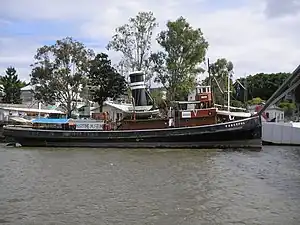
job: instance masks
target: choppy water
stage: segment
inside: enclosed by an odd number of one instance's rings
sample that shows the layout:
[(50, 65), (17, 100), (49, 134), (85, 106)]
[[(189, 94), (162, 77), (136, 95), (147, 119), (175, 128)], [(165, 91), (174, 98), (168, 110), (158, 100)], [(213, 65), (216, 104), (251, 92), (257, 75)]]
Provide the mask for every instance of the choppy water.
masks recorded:
[(296, 225), (300, 224), (300, 148), (266, 147), (260, 152), (238, 152), (234, 151), (220, 152), (216, 151), (174, 150), (115, 150), (75, 149), (31, 149), (2, 147), (0, 149), (0, 224), (28, 225), (97, 224), (126, 224), (130, 225), (153, 224), (169, 225), (180, 224), (184, 225), (225, 224), (245, 224)]

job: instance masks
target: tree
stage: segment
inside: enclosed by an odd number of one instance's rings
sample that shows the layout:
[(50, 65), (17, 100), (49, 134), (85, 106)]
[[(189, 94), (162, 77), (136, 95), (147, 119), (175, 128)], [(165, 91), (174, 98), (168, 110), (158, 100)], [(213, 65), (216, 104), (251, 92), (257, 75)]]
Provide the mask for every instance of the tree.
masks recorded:
[(208, 44), (204, 38), (201, 29), (194, 29), (182, 16), (175, 21), (169, 21), (167, 24), (167, 30), (160, 32), (157, 38), (158, 43), (162, 47), (163, 51), (160, 51), (151, 55), (151, 61), (153, 64), (153, 70), (156, 74), (156, 78), (155, 81), (160, 83), (167, 89), (167, 100), (176, 100), (185, 99), (190, 92), (195, 87), (196, 77), (197, 74), (204, 71), (199, 65), (205, 60), (205, 56)]
[(109, 60), (108, 55), (104, 53), (96, 55), (95, 59), (91, 61), (91, 65), (89, 75), (88, 74), (89, 80), (89, 85), (91, 93), (92, 99), (93, 101), (98, 103), (102, 113), (103, 103), (108, 99), (106, 98), (111, 98), (115, 99), (119, 97), (127, 91), (127, 85), (124, 77), (117, 72), (116, 69), (111, 66), (111, 60)]
[(67, 37), (61, 40), (57, 40), (54, 45), (46, 46), (37, 49), (37, 53), (34, 57), (36, 62), (32, 66), (33, 68), (31, 74), (31, 84), (35, 86), (34, 92), (35, 94), (35, 98), (48, 104), (54, 104), (57, 100), (67, 113), (70, 118), (72, 113), (76, 109), (80, 94), (84, 86), (84, 81), (88, 71), (90, 58), (94, 56), (93, 50), (88, 49), (81, 43), (72, 39), (71, 37)]
[(278, 106), (284, 110), (286, 116), (292, 116), (294, 111), (297, 108), (295, 103), (293, 103), (287, 100), (284, 100), (280, 102)]
[(166, 107), (165, 94), (163, 89), (162, 88), (158, 88), (156, 89), (152, 89), (150, 93), (153, 100), (153, 104), (156, 105), (154, 106), (160, 109), (164, 109)]
[(248, 104), (251, 105), (258, 105), (263, 103), (265, 101), (263, 100), (259, 97), (255, 97), (257, 98), (254, 98), (248, 101)]
[[(239, 80), (247, 89), (247, 99), (251, 99), (254, 98), (259, 97), (266, 100), (270, 98), (272, 95), (280, 86), (287, 78), (291, 74), (289, 73), (275, 73), (267, 74), (263, 73), (259, 73), (254, 75), (250, 75), (245, 78), (240, 78)], [(244, 93), (242, 93), (238, 96), (238, 100), (242, 101), (243, 98), (244, 100)]]
[(119, 27), (115, 30), (116, 34), (112, 38), (112, 39), (107, 46), (107, 50), (114, 50), (122, 53), (123, 57), (120, 62), (120, 66), (122, 70), (127, 71), (142, 70), (146, 75), (146, 82), (150, 80), (152, 76), (149, 69), (150, 68), (149, 59), (150, 54), (151, 50), (151, 44), (153, 32), (158, 25), (154, 16), (152, 12), (139, 12), (135, 18), (130, 18), (129, 23)]
[[(211, 77), (211, 84), (216, 103), (225, 105), (227, 100), (227, 95), (228, 75), (230, 78), (230, 90), (233, 91), (232, 72), (233, 74), (233, 64), (232, 62), (225, 59), (226, 58), (220, 58), (222, 59), (217, 59), (217, 61), (213, 63), (209, 66)], [(206, 85), (210, 85), (210, 81), (208, 76), (204, 81), (203, 83)]]
[(230, 105), (234, 107), (238, 107), (241, 108), (246, 106), (242, 103), (244, 102), (239, 101), (234, 99), (234, 101), (233, 99), (230, 103), (232, 104)]
[(16, 69), (12, 67), (8, 67), (6, 71), (6, 75), (0, 78), (0, 84), (2, 85), (1, 90), (4, 94), (3, 98), (2, 99), (3, 103), (16, 104), (20, 104), (22, 103), (21, 94), (21, 88), (25, 87), (26, 85), (26, 83), (18, 79), (18, 77)]

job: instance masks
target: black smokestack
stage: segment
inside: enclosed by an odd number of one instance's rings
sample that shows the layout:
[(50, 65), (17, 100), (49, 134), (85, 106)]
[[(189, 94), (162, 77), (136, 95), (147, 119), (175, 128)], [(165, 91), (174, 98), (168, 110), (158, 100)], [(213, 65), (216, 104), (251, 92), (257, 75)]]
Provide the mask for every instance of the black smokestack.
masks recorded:
[(134, 97), (134, 102), (135, 106), (149, 106), (150, 100), (149, 96), (146, 91), (146, 88), (144, 78), (144, 73), (139, 71), (138, 72), (134, 72), (130, 74), (129, 73), (130, 81), (130, 86), (132, 94), (133, 99)]

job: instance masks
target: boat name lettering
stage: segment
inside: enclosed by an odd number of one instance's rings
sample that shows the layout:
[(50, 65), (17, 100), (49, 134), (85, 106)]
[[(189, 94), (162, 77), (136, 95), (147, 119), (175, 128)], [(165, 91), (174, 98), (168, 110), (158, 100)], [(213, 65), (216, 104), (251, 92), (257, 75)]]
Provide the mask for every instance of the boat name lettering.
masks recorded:
[(195, 109), (194, 108), (193, 113), (194, 117), (197, 117), (197, 110)]
[(76, 125), (76, 129), (79, 130), (83, 129), (96, 130), (102, 130), (103, 128), (103, 123), (77, 123)]
[(191, 118), (191, 112), (190, 111), (189, 111), (182, 112), (182, 116), (181, 114), (182, 118)]

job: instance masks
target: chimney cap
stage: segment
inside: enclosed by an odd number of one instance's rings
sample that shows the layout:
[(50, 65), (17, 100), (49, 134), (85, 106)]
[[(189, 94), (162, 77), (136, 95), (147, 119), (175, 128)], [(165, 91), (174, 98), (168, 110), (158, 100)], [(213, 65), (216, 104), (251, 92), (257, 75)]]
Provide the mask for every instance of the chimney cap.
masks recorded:
[(140, 74), (144, 74), (144, 71), (134, 71), (130, 73), (129, 74), (129, 75)]

